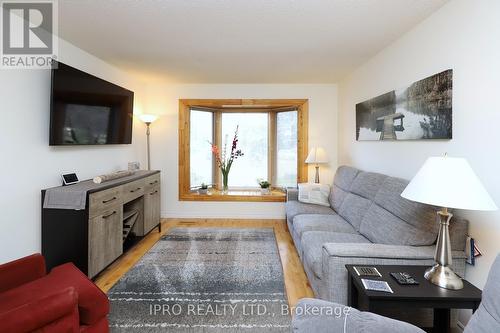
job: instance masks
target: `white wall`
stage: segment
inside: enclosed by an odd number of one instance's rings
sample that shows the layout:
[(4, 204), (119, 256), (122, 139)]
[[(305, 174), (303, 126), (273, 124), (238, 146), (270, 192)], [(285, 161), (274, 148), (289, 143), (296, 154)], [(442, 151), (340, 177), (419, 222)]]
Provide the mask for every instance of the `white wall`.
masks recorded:
[[(284, 84), (256, 85), (195, 84), (191, 85), (156, 85), (148, 88), (145, 106), (145, 113), (156, 113), (161, 115), (160, 119), (152, 125), (151, 143), (152, 147), (152, 168), (162, 170), (162, 217), (250, 218), (284, 218), (284, 203), (208, 202), (190, 202), (178, 200), (178, 100), (182, 98), (203, 98), (207, 99), (240, 98), (309, 98), (309, 147), (317, 145), (325, 147), (332, 161), (329, 167), (321, 167), (321, 180), (330, 182), (333, 177), (332, 169), (336, 168), (337, 154), (337, 89), (336, 85), (290, 85)], [(313, 167), (309, 171), (309, 179), (313, 179)]]
[[(0, 154), (1, 158), (0, 169), (1, 180), (0, 203), (0, 263), (39, 251), (41, 243), (41, 189), (61, 184), (60, 175), (63, 172), (75, 171), (81, 179), (87, 179), (99, 174), (127, 168), (127, 161), (145, 161), (145, 144), (144, 125), (134, 120), (133, 145), (119, 145), (96, 147), (48, 147), (49, 121), (50, 70), (0, 70), (0, 96), (2, 117), (0, 123)], [(140, 105), (139, 85), (135, 81), (119, 70), (64, 41), (59, 40), (59, 57), (60, 61), (135, 91), (136, 104)]]
[[(500, 206), (500, 165), (499, 144), (500, 106), (498, 99), (500, 88), (500, 1), (494, 0), (471, 1), (467, 0), (455, 0), (448, 3), (426, 20), (377, 55), (353, 73), (339, 85), (340, 106), (339, 111), (339, 164), (348, 164), (367, 170), (385, 173), (410, 179), (429, 156), (447, 153), (452, 156), (461, 156), (467, 158), (496, 203)], [(453, 141), (376, 142), (355, 142), (355, 104), (416, 81), (449, 68), (453, 68)], [(466, 278), (479, 287), (483, 288), (491, 263), (500, 251), (500, 213), (459, 212), (471, 220), (470, 234), (476, 239), (483, 254), (474, 267), (468, 265)]]

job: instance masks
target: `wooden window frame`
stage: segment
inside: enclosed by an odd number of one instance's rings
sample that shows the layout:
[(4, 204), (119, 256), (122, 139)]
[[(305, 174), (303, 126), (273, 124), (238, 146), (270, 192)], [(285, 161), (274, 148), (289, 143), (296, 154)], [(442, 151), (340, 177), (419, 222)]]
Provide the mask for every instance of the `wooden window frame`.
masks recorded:
[[(214, 142), (220, 146), (222, 140), (220, 136), (221, 116), (223, 112), (236, 112), (240, 113), (247, 112), (264, 112), (269, 113), (269, 129), (268, 138), (269, 142), (268, 161), (268, 172), (272, 185), (275, 181), (276, 169), (276, 112), (297, 110), (297, 183), (308, 182), (308, 170), (305, 161), (308, 151), (308, 99), (179, 99), (179, 201), (246, 201), (269, 202), (285, 202), (285, 194), (279, 191), (272, 191), (272, 195), (259, 195), (257, 191), (236, 191), (225, 195), (214, 193), (207, 195), (200, 195), (191, 190), (190, 177), (190, 109), (196, 109), (205, 110), (214, 112)], [(220, 187), (220, 172), (214, 164), (214, 178), (219, 189)]]

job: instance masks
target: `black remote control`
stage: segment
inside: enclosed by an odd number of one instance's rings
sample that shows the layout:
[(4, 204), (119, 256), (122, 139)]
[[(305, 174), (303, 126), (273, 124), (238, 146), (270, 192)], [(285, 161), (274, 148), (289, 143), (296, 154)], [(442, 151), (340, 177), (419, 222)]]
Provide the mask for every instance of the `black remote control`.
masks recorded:
[(416, 285), (420, 283), (414, 279), (409, 273), (405, 272), (397, 272), (395, 273), (390, 273), (393, 278), (396, 279), (397, 282), (402, 285)]

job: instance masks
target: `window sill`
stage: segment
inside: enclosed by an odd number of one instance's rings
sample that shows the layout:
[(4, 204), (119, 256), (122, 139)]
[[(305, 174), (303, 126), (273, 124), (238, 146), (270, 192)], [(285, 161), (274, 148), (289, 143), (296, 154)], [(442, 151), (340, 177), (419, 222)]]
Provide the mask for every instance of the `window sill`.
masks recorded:
[(200, 194), (196, 192), (184, 193), (180, 194), (180, 201), (221, 201), (226, 202), (230, 201), (241, 202), (286, 202), (286, 195), (284, 192), (277, 190), (272, 190), (270, 194), (263, 194), (258, 190), (231, 190), (226, 194), (222, 194), (221, 191), (216, 190), (212, 190), (205, 194)]

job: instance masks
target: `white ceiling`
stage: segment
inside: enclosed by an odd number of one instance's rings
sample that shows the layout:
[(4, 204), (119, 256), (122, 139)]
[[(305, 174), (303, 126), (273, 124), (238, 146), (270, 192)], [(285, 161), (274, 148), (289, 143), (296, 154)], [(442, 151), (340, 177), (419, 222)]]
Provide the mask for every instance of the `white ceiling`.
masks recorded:
[(448, 0), (84, 0), (59, 0), (59, 33), (61, 37), (108, 62), (147, 79), (160, 79), (172, 82), (193, 83), (334, 83), (442, 6)]

